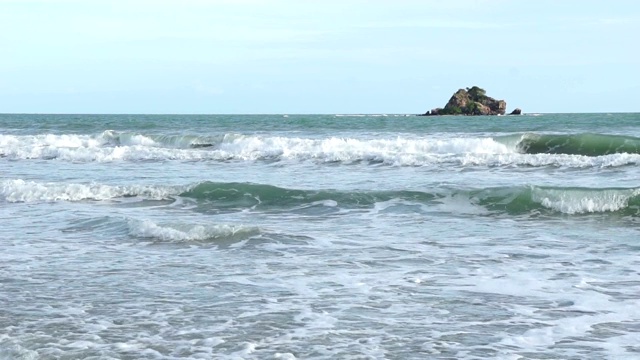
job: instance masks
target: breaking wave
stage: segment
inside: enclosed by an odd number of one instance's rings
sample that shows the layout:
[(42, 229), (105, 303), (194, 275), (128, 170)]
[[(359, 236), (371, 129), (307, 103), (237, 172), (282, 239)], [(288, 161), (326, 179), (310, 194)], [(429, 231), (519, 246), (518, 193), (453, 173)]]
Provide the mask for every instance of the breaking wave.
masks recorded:
[(98, 201), (118, 198), (137, 197), (141, 197), (152, 200), (162, 200), (178, 194), (180, 190), (169, 186), (112, 186), (93, 183), (89, 184), (71, 183), (44, 183), (19, 179), (2, 180), (0, 191), (0, 199), (11, 203), (20, 202), (41, 202), (72, 201), (93, 200)]
[[(340, 209), (374, 209), (379, 203), (398, 202), (410, 205), (418, 205), (425, 211), (437, 211), (445, 204), (467, 205), (481, 208), (488, 214), (554, 214), (619, 213), (636, 216), (640, 210), (640, 188), (595, 188), (524, 186), (471, 189), (439, 188), (424, 190), (352, 191), (337, 191), (328, 189), (314, 190), (293, 189), (261, 184), (203, 182), (187, 186), (111, 186), (96, 184), (76, 184), (42, 183), (20, 180), (3, 180), (0, 192), (0, 200), (10, 203), (25, 202), (79, 201), (86, 200), (100, 201), (128, 197), (137, 197), (147, 200), (181, 199), (199, 204), (202, 208), (232, 211), (249, 211), (292, 210), (312, 206), (330, 207)], [(167, 230), (166, 236), (205, 236), (200, 233), (192, 233), (184, 235)], [(147, 227), (148, 231), (153, 232), (152, 227)]]
[(175, 224), (159, 224), (150, 220), (128, 220), (129, 231), (129, 235), (141, 239), (147, 239), (160, 242), (168, 242), (179, 243), (192, 242), (201, 243), (205, 242), (236, 241), (240, 241), (261, 234), (260, 228), (250, 226), (225, 224), (211, 225)]
[(288, 161), (351, 164), (357, 163), (380, 164), (395, 166), (426, 166), (444, 164), (456, 166), (552, 166), (577, 168), (594, 167), (614, 167), (640, 163), (640, 140), (635, 138), (605, 135), (558, 135), (518, 134), (496, 137), (448, 137), (368, 139), (333, 137), (317, 138), (229, 134), (214, 136), (178, 135), (146, 135), (108, 130), (96, 136), (84, 135), (0, 135), (0, 156), (11, 160), (38, 159), (79, 162), (150, 161)]
[(531, 212), (550, 211), (568, 214), (596, 213), (624, 211), (637, 212), (640, 204), (640, 188), (612, 188), (600, 189), (528, 186), (463, 190), (457, 189), (435, 189), (431, 191), (388, 191), (344, 192), (325, 190), (295, 190), (266, 185), (242, 183), (223, 183), (203, 182), (180, 195), (186, 197), (215, 202), (220, 205), (239, 207), (269, 207), (298, 206), (302, 204), (330, 203), (334, 206), (350, 208), (372, 207), (379, 203), (395, 200), (429, 206), (445, 203), (453, 199), (482, 207), (491, 212), (514, 214), (522, 214)]
[(614, 154), (640, 154), (640, 138), (618, 135), (592, 134), (565, 134), (561, 135), (547, 134), (525, 134), (517, 145), (517, 150), (523, 153), (530, 154), (562, 154), (592, 156), (600, 156)]

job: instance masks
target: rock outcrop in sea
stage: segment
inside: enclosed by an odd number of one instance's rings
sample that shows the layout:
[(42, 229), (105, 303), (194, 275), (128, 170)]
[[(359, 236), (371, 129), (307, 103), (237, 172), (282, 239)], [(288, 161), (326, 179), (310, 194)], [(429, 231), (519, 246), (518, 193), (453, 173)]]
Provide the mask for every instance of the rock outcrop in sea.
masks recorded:
[[(487, 96), (485, 90), (474, 85), (472, 88), (460, 89), (453, 94), (444, 108), (435, 108), (421, 115), (425, 116), (436, 115), (505, 115), (507, 103), (503, 100), (497, 100), (491, 97)], [(514, 115), (522, 113), (520, 109), (516, 109), (510, 114)]]

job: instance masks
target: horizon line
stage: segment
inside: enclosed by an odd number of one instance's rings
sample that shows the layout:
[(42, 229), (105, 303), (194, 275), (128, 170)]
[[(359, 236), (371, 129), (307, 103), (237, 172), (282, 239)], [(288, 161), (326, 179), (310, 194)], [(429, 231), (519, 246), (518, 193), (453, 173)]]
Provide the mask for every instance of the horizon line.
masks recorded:
[[(357, 115), (370, 116), (414, 116), (422, 115), (425, 113), (388, 113), (378, 112), (372, 113), (358, 112), (350, 113), (344, 112), (308, 113), (156, 113), (152, 112), (150, 113), (134, 112), (130, 113), (124, 112), (105, 113), (101, 112), (97, 112), (93, 113), (89, 112), (13, 112), (0, 112), (0, 115), (194, 115), (198, 116), (243, 115), (268, 115), (272, 116), (279, 115), (297, 116), (302, 115), (334, 115), (353, 116)], [(597, 112), (524, 112), (519, 116), (534, 114), (633, 114), (640, 113), (640, 111), (599, 111)], [(428, 116), (426, 117), (457, 116), (469, 116), (473, 117), (482, 116), (509, 116), (508, 113), (503, 115), (444, 115)], [(519, 115), (510, 115), (514, 117)]]

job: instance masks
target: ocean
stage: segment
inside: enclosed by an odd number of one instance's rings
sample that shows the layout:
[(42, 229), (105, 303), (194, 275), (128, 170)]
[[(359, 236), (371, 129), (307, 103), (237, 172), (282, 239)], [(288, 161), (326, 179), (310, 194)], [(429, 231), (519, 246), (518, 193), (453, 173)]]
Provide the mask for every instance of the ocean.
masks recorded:
[(0, 115), (0, 359), (640, 359), (640, 113), (594, 114), (532, 114), (492, 117), (424, 117), (405, 115)]

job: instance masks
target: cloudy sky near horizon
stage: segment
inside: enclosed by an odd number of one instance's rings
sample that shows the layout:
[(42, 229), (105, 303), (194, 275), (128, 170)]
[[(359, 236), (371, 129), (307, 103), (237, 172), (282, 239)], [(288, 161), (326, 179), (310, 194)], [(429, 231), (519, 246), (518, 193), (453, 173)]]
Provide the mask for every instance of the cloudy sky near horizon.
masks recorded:
[(633, 0), (562, 0), (521, 1), (497, 0), (323, 0), (125, 0), (0, 0), (0, 113), (418, 113), (444, 104), (457, 88), (476, 85), (486, 88), (488, 95), (507, 100), (508, 110), (519, 106), (526, 112), (640, 112), (640, 49), (640, 2)]

